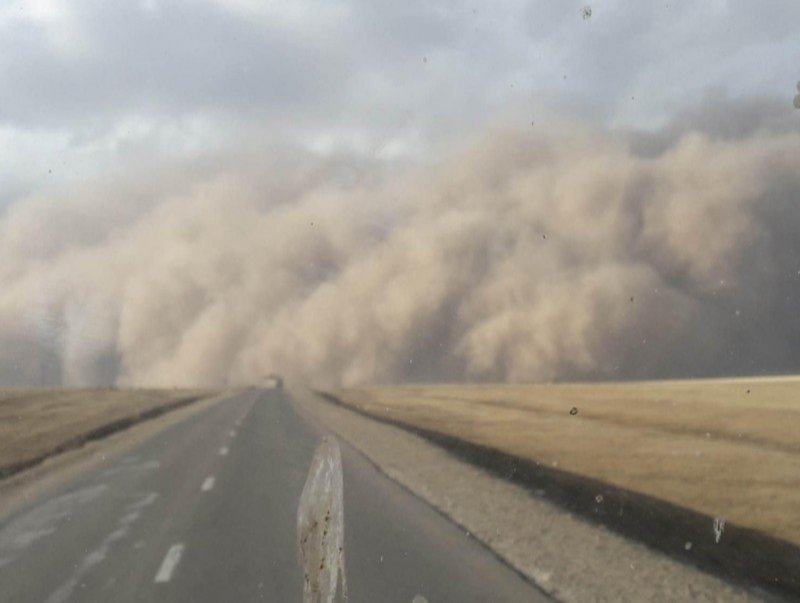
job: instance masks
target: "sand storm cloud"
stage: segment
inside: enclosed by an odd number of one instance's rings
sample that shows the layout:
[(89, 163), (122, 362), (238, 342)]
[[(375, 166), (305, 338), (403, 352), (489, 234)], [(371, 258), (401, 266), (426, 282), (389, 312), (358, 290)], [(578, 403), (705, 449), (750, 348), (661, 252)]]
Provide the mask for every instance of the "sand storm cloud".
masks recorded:
[(253, 383), (273, 370), (319, 383), (353, 383), (416, 380), (528, 380), (659, 377), (795, 371), (798, 364), (800, 268), (800, 135), (795, 125), (767, 121), (740, 108), (751, 119), (748, 126), (696, 128), (697, 119), (679, 120), (656, 134), (612, 132), (569, 119), (526, 130), (496, 127), (433, 166), (395, 173), (385, 169), (356, 179), (339, 177), (349, 164), (319, 166), (321, 159), (299, 155), (291, 166), (223, 159), (212, 169), (160, 169), (145, 177), (86, 185), (61, 196), (17, 200), (0, 218), (0, 378), (5, 385), (28, 383), (173, 385)]

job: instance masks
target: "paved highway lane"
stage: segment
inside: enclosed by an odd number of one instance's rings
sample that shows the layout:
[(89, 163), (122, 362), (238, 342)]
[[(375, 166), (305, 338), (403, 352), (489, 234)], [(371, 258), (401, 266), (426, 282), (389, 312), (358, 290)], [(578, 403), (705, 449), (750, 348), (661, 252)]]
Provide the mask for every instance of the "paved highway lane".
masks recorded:
[[(44, 499), (34, 501), (0, 525), (0, 601), (52, 603), (126, 601), (181, 602), (274, 601), (282, 603), (302, 601), (302, 575), (297, 560), (295, 526), (296, 508), (320, 431), (298, 415), (280, 390), (252, 390), (174, 423), (134, 448), (86, 472)], [(543, 601), (548, 599), (453, 524), (384, 476), (355, 451), (343, 443), (345, 519), (345, 545), (351, 602), (410, 602), (419, 594), (430, 602)]]

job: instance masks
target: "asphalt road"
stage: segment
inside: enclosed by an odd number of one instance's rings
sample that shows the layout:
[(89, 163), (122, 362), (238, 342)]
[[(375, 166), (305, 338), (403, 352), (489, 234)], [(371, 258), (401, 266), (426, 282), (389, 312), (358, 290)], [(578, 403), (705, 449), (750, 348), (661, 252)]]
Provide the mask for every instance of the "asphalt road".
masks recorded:
[[(280, 390), (253, 390), (174, 423), (126, 453), (112, 457), (40, 500), (36, 500), (0, 525), (0, 602), (213, 602), (270, 601), (285, 603), (302, 601), (302, 574), (298, 564), (295, 529), (296, 508), (320, 431), (297, 414)], [(409, 603), (418, 595), (430, 602), (544, 601), (548, 599), (455, 525), (380, 473), (354, 450), (343, 444), (345, 545), (350, 602)]]

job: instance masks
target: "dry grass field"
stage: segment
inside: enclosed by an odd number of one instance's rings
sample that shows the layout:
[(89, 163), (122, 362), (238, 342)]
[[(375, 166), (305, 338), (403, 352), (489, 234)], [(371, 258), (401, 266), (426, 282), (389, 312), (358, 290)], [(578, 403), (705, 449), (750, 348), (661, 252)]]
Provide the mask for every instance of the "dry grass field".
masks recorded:
[(123, 428), (143, 419), (208, 395), (210, 392), (195, 390), (127, 390), (105, 389), (0, 389), (0, 478), (13, 474), (57, 453), (79, 446), (84, 442)]
[(340, 401), (373, 415), (453, 436), (583, 476), (588, 476), (638, 493), (642, 493), (800, 545), (800, 377), (653, 382), (519, 385), (454, 385), (375, 387), (332, 392)]

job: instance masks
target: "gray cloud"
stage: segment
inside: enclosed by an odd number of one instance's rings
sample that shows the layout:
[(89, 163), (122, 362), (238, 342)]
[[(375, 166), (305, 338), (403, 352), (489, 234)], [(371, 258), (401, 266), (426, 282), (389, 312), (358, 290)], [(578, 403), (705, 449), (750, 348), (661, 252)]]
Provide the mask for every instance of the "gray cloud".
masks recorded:
[[(5, 92), (0, 119), (37, 128), (111, 120), (129, 114), (182, 114), (195, 111), (234, 112), (266, 105), (276, 111), (317, 98), (341, 75), (334, 58), (336, 50), (299, 37), (295, 32), (239, 16), (210, 3), (158, 3), (151, 11), (136, 3), (77, 3), (66, 8), (74, 29), (61, 44), (54, 43), (51, 27), (8, 21), (3, 28), (0, 71)], [(65, 29), (65, 24), (60, 22), (54, 28)]]
[(0, 7), (0, 168), (0, 205), (26, 194), (48, 192), (158, 157), (165, 162), (195, 158), (210, 150), (226, 150), (256, 138), (269, 144), (285, 140), (325, 153), (341, 151), (421, 158), (442, 155), (453, 141), (479, 131), (513, 108), (521, 126), (547, 118), (548, 108), (575, 113), (598, 123), (654, 128), (714, 88), (734, 99), (758, 95), (791, 100), (800, 50), (793, 26), (800, 17), (800, 5), (790, 0), (760, 5), (739, 1), (716, 3), (594, 3), (592, 19), (581, 18), (581, 2), (520, 2), (516, 0), (470, 5), (441, 2), (381, 2), (300, 0), (289, 3), (265, 3), (248, 0), (103, 2), (48, 0), (11, 1)]
[(603, 118), (662, 120), (688, 99), (696, 99), (709, 87), (723, 87), (733, 94), (789, 94), (800, 49), (793, 27), (800, 15), (797, 4), (790, 1), (756, 6), (746, 2), (652, 5), (620, 3), (598, 4), (590, 21), (580, 18), (580, 2), (506, 2), (469, 6), (438, 2), (379, 2), (307, 0), (279, 6), (254, 2), (165, 2), (151, 1), (122, 3), (62, 2), (9, 4), (0, 15), (0, 122), (26, 128), (81, 130), (92, 124), (109, 128), (123, 118), (172, 119), (194, 114), (246, 124), (257, 118), (275, 125), (290, 119), (299, 129), (358, 125), (382, 128), (410, 109), (426, 129), (445, 120), (454, 128), (496, 117), (496, 110), (515, 100), (524, 102), (543, 96), (558, 102), (582, 102)]

